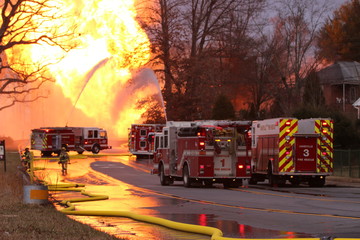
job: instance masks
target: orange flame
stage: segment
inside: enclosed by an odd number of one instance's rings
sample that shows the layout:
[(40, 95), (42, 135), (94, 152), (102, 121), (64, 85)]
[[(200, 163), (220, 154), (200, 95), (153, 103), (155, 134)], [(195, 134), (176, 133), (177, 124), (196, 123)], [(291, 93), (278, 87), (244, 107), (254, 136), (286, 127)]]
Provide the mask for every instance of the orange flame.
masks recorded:
[[(12, 135), (11, 131), (25, 137), (30, 129), (45, 126), (95, 126), (107, 129), (110, 137), (126, 137), (128, 129), (132, 123), (138, 123), (142, 121), (141, 116), (146, 110), (146, 105), (139, 109), (135, 108), (139, 99), (143, 99), (160, 92), (158, 82), (153, 71), (144, 68), (150, 59), (150, 43), (146, 34), (135, 20), (136, 12), (133, 0), (54, 0), (54, 14), (65, 16), (60, 18), (55, 18), (53, 22), (42, 25), (42, 29), (36, 34), (48, 33), (49, 29), (59, 30), (66, 25), (71, 26), (76, 23), (76, 37), (66, 42), (67, 45), (76, 45), (77, 47), (69, 52), (65, 53), (58, 47), (46, 45), (34, 45), (13, 49), (6, 53), (9, 59), (13, 58), (21, 62), (33, 63), (42, 62), (59, 62), (48, 67), (50, 75), (56, 80), (56, 84), (39, 91), (49, 95), (48, 99), (40, 99), (36, 103), (20, 104), (12, 110), (7, 109), (1, 113), (7, 121), (6, 125), (15, 126), (11, 129), (4, 127), (4, 134)], [(75, 110), (69, 105), (69, 101), (76, 106)], [(14, 125), (14, 121), (20, 122)], [(21, 56), (17, 53), (21, 52)]]
[[(148, 62), (150, 57), (150, 44), (147, 36), (135, 20), (136, 14), (133, 1), (125, 0), (88, 0), (78, 1), (68, 0), (64, 2), (77, 24), (78, 38), (73, 40), (79, 45), (76, 49), (72, 50), (57, 64), (51, 67), (51, 72), (56, 79), (56, 83), (61, 87), (65, 97), (70, 98), (72, 103), (76, 104), (76, 108), (81, 109), (85, 114), (93, 119), (95, 123), (109, 130), (117, 136), (126, 136), (128, 127), (133, 123), (140, 121), (141, 115), (146, 109), (135, 109), (136, 100), (154, 93), (156, 89), (151, 84), (158, 84), (154, 80), (150, 85), (129, 95), (129, 83), (138, 78), (134, 73)], [(41, 53), (48, 54), (52, 52), (54, 56), (59, 56), (58, 49), (47, 47), (46, 51), (38, 49), (33, 51), (33, 57), (42, 58)], [(72, 122), (70, 115), (68, 122)]]

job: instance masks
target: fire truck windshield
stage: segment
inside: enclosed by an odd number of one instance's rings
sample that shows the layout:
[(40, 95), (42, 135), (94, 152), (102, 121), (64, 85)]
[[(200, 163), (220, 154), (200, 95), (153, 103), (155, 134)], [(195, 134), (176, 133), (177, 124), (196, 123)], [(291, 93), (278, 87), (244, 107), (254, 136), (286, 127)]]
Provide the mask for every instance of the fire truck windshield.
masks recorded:
[(100, 131), (100, 138), (106, 138), (107, 136), (106, 131)]

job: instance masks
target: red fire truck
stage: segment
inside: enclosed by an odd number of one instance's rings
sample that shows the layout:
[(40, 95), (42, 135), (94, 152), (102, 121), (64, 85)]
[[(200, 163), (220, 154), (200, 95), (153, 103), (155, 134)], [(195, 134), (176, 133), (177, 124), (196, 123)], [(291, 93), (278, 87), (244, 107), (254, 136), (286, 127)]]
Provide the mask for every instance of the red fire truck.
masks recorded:
[(107, 131), (101, 128), (91, 127), (41, 127), (43, 128), (34, 129), (32, 130), (31, 139), (31, 149), (37, 150), (41, 151), (42, 156), (51, 156), (52, 153), (59, 154), (63, 146), (69, 151), (77, 151), (80, 155), (85, 151), (90, 151), (96, 154), (101, 150), (112, 148), (108, 144)]
[(138, 157), (143, 156), (153, 157), (154, 151), (154, 138), (155, 132), (160, 132), (164, 125), (160, 124), (132, 124), (130, 129), (129, 127), (129, 136), (128, 140), (129, 142), (128, 147), (129, 145), (129, 151), (134, 155)]
[(306, 182), (311, 186), (318, 186), (320, 187), (324, 185), (326, 176), (332, 175), (333, 169), (333, 121), (329, 119), (308, 119), (300, 120), (293, 118), (277, 118), (258, 121), (253, 122), (251, 131), (252, 139), (252, 176), (250, 180), (250, 184), (255, 184), (259, 181), (263, 181), (267, 178), (271, 185), (284, 185), (287, 180), (293, 185), (298, 185), (302, 182)]
[(159, 174), (161, 185), (167, 185), (171, 184), (175, 181), (183, 181), (184, 187), (189, 187), (194, 183), (203, 184), (210, 187), (214, 183), (221, 183), (226, 187), (237, 187), (241, 185), (243, 179), (249, 179), (251, 172), (251, 141), (248, 132), (251, 126), (251, 122), (245, 121), (230, 122), (226, 121), (204, 121), (200, 122), (168, 122), (160, 133), (155, 133), (155, 145), (156, 153), (153, 161), (154, 165), (152, 170), (152, 174)]

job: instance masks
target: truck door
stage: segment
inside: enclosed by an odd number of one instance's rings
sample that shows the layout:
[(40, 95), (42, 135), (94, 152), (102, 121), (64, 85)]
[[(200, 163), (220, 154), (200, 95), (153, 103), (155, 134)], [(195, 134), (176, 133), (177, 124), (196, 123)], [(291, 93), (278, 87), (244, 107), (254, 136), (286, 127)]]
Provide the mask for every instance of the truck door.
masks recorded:
[(219, 138), (214, 142), (217, 146), (217, 148), (221, 149), (221, 151), (215, 152), (214, 155), (214, 175), (217, 176), (232, 176), (236, 175), (236, 152), (234, 148), (234, 143), (231, 142), (231, 138), (226, 137), (224, 138)]
[(316, 142), (317, 138), (315, 137), (303, 136), (299, 137), (299, 136), (295, 138), (295, 171), (298, 172), (316, 172), (316, 152), (317, 146)]
[(137, 142), (138, 146), (137, 146), (138, 148), (136, 149), (143, 151), (144, 151), (148, 150), (147, 139), (148, 130), (144, 128), (142, 129), (140, 129), (139, 141)]

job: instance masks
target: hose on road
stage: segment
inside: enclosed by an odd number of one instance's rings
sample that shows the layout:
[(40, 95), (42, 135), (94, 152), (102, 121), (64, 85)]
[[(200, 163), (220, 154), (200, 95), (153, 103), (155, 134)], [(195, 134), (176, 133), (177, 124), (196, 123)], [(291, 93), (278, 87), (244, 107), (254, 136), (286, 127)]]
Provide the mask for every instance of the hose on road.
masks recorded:
[[(78, 202), (105, 200), (109, 197), (105, 195), (99, 195), (91, 194), (80, 188), (86, 186), (82, 184), (55, 184), (53, 185), (48, 185), (48, 191), (72, 191), (81, 192), (82, 195), (89, 196), (86, 198), (80, 198), (64, 200), (59, 203), (66, 206), (68, 206), (60, 211), (68, 215), (95, 216), (100, 216), (123, 217), (130, 218), (134, 220), (160, 225), (169, 228), (177, 230), (182, 231), (211, 236), (211, 240), (247, 240), (243, 238), (231, 238), (223, 237), (223, 234), (221, 230), (213, 227), (203, 226), (196, 225), (176, 222), (169, 220), (150, 216), (142, 215), (127, 211), (96, 211), (88, 210), (76, 211), (75, 206), (71, 203)], [(293, 238), (293, 240), (320, 240), (320, 238)], [(275, 238), (270, 240), (276, 240)]]

